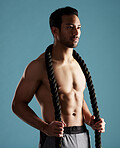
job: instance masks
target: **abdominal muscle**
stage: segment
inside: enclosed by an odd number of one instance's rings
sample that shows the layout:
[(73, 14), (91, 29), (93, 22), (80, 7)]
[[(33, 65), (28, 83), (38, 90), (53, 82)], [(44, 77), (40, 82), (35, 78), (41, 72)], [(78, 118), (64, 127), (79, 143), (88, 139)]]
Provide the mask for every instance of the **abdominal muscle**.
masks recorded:
[(61, 115), (62, 119), (66, 124), (66, 126), (79, 126), (83, 125), (83, 115), (82, 110), (83, 96), (82, 92), (78, 92), (74, 89), (72, 89), (70, 93), (64, 94), (63, 93), (59, 94), (60, 98), (61, 110)]
[[(61, 116), (62, 120), (66, 123), (66, 126), (82, 126), (83, 124), (83, 114), (82, 112), (83, 94), (82, 92), (78, 92), (74, 89), (72, 89), (69, 93), (65, 93), (59, 92), (59, 96), (61, 107)], [(54, 109), (52, 99), (50, 94), (46, 92), (44, 95), (44, 92), (42, 95), (40, 92), (42, 98), (44, 98), (43, 100), (39, 100), (39, 96), (40, 96), (38, 93), (36, 96), (37, 99), (40, 104), (41, 108), (41, 113), (43, 118), (45, 122), (50, 123), (55, 120)], [(45, 94), (48, 94), (46, 96), (45, 98)]]

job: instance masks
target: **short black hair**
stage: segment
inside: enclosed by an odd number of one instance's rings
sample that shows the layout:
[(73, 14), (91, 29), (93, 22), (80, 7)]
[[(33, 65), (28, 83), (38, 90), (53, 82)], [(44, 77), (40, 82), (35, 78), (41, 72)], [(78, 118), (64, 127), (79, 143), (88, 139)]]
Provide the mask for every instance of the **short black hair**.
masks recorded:
[(53, 12), (50, 16), (49, 20), (50, 28), (54, 27), (52, 26), (59, 28), (60, 29), (61, 28), (62, 18), (63, 15), (74, 15), (78, 16), (78, 11), (74, 8), (70, 7), (66, 6), (68, 7), (60, 8), (58, 9)]

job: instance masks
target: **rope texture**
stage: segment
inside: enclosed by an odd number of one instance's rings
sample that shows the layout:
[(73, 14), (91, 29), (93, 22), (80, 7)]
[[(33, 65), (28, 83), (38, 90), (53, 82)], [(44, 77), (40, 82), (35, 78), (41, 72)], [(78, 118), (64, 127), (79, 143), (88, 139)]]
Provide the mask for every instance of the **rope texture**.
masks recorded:
[[(49, 45), (51, 46), (48, 46), (45, 52), (45, 59), (47, 72), (50, 86), (53, 102), (55, 113), (55, 120), (57, 121), (61, 121), (61, 108), (59, 100), (58, 89), (56, 80), (54, 76), (54, 73), (52, 61), (52, 49), (53, 45)], [(87, 67), (84, 61), (74, 49), (73, 52), (73, 56), (79, 64), (85, 76), (89, 92), (91, 103), (93, 111), (93, 113), (96, 118), (95, 117), (95, 122), (99, 121), (100, 115), (99, 117), (99, 112), (97, 104), (95, 91), (91, 77)], [(95, 132), (95, 144), (96, 148), (101, 148), (101, 133), (99, 133), (96, 129)], [(56, 148), (61, 148), (62, 140), (62, 138), (56, 137)]]
[[(50, 86), (50, 88), (52, 96), (53, 103), (55, 112), (55, 120), (57, 121), (61, 121), (61, 108), (59, 98), (56, 80), (54, 76), (54, 72), (53, 67), (51, 53), (52, 55), (52, 45), (51, 45), (46, 49), (45, 56), (46, 68), (47, 70), (48, 78)], [(62, 138), (58, 137), (56, 137), (56, 148), (61, 148), (62, 140)]]
[[(73, 56), (79, 64), (85, 76), (87, 84), (90, 97), (92, 107), (94, 116), (95, 116), (95, 122), (99, 121), (100, 118), (99, 111), (97, 104), (97, 101), (94, 87), (91, 77), (90, 72), (89, 72), (87, 67), (84, 61), (74, 49), (73, 51)], [(96, 129), (95, 132), (95, 144), (96, 148), (101, 148), (101, 133), (99, 133)]]

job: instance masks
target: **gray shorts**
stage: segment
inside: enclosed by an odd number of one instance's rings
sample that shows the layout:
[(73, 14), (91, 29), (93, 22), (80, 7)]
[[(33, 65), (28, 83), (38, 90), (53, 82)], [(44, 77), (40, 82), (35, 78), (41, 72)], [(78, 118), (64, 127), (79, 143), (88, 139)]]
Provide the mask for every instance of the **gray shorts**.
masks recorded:
[[(69, 127), (64, 127), (64, 134), (62, 138), (62, 147), (60, 148), (91, 148), (90, 144), (90, 140), (88, 131), (85, 126), (85, 125), (81, 126), (77, 126)], [(56, 148), (55, 145), (55, 141), (56, 141), (55, 137), (52, 137), (48, 136), (41, 132), (40, 135), (40, 141), (39, 148)]]

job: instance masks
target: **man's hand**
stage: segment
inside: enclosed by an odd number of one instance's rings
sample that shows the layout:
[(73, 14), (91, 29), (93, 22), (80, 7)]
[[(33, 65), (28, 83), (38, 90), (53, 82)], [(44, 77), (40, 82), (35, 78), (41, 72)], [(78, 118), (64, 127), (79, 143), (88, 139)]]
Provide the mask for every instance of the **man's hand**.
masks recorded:
[(46, 133), (49, 137), (50, 136), (63, 137), (64, 126), (66, 126), (66, 125), (63, 120), (61, 123), (60, 121), (54, 121), (50, 123), (50, 125), (49, 123), (45, 129), (45, 135)]
[(95, 120), (95, 116), (91, 116), (90, 126), (91, 126), (93, 130), (98, 130), (98, 132), (104, 133), (105, 131), (105, 126), (106, 122), (105, 124), (103, 117), (102, 119), (101, 117), (99, 121), (95, 123), (94, 120)]

